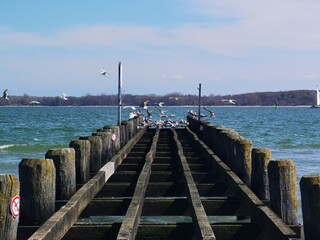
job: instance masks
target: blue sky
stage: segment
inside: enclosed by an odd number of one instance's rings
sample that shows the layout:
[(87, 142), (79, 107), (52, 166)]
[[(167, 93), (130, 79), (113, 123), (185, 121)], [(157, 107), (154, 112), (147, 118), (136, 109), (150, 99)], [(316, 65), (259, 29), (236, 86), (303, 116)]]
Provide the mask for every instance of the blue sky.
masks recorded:
[[(320, 2), (315, 0), (285, 0), (279, 1), (229, 0), (225, 1), (209, 0), (170, 0), (154, 1), (150, 0), (84, 1), (42, 1), (38, 0), (14, 1), (2, 0), (0, 6), (0, 90), (8, 88), (11, 95), (50, 96), (60, 96), (63, 92), (73, 96), (112, 94), (117, 94), (117, 79), (118, 61), (123, 63), (123, 88), (125, 94), (157, 94), (161, 95), (171, 93), (198, 94), (197, 86), (202, 83), (202, 95), (223, 95), (253, 92), (315, 89), (320, 82)], [(100, 76), (100, 71), (103, 66), (109, 73), (109, 77)]]

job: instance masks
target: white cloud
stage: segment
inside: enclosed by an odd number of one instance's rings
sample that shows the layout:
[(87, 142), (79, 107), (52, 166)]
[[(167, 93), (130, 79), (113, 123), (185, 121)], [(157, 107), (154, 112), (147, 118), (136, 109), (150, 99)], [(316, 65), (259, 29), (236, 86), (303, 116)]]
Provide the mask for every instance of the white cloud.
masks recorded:
[[(15, 70), (14, 76), (18, 79), (29, 79), (28, 85), (43, 84), (44, 75), (47, 81), (63, 84), (70, 88), (75, 87), (82, 94), (88, 82), (102, 66), (115, 68), (118, 61), (124, 61), (124, 75), (127, 92), (167, 92), (178, 91), (193, 92), (200, 80), (213, 91), (226, 92), (233, 88), (232, 92), (244, 92), (248, 89), (279, 88), (289, 87), (285, 82), (290, 78), (297, 81), (296, 85), (291, 82), (291, 86), (299, 86), (298, 82), (306, 78), (316, 81), (317, 77), (305, 77), (310, 73), (315, 76), (319, 76), (320, 26), (320, 2), (313, 0), (300, 1), (296, 0), (270, 1), (266, 2), (249, 0), (240, 1), (188, 0), (194, 4), (196, 12), (208, 19), (202, 22), (192, 21), (169, 27), (122, 24), (79, 25), (67, 27), (59, 31), (45, 34), (29, 32), (18, 32), (5, 27), (0, 27), (0, 77), (2, 82), (8, 81), (9, 70)], [(94, 80), (88, 92), (98, 89), (105, 89), (105, 84)], [(175, 80), (174, 89), (155, 84), (165, 80), (167, 84), (171, 80)], [(147, 88), (143, 89), (136, 87), (143, 84)], [(313, 88), (312, 80), (307, 87)], [(239, 80), (244, 84), (238, 86)], [(96, 90), (100, 94), (102, 90)], [(162, 76), (165, 71), (166, 77)]]

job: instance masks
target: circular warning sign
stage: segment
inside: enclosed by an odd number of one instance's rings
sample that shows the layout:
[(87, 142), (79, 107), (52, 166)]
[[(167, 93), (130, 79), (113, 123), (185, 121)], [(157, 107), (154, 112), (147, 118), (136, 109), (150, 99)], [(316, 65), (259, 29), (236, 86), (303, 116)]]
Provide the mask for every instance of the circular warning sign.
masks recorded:
[(10, 209), (11, 213), (13, 216), (13, 217), (17, 218), (19, 216), (20, 208), (20, 196), (16, 196), (11, 200), (10, 205)]
[(112, 141), (115, 141), (116, 139), (117, 138), (115, 133), (113, 133), (112, 136)]

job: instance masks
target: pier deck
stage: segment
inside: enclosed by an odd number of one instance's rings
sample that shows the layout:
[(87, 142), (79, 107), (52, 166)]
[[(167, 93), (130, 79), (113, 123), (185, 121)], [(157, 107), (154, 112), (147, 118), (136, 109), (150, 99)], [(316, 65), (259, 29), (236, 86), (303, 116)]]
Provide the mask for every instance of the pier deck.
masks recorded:
[(299, 226), (288, 226), (268, 207), (268, 203), (260, 200), (225, 163), (220, 160), (198, 137), (187, 128), (179, 129), (150, 129), (143, 130), (131, 139), (125, 147), (106, 164), (100, 170), (89, 182), (78, 187), (77, 193), (68, 201), (56, 201), (57, 212), (42, 226), (19, 226), (18, 233), (18, 239), (26, 239), (31, 236), (31, 239), (166, 239), (301, 239), (301, 230)]

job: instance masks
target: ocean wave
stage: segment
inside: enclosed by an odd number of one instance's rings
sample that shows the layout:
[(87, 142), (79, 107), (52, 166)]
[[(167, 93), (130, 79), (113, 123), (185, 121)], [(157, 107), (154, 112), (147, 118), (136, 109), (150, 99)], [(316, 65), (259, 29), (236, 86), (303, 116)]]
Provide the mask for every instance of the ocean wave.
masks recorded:
[(0, 145), (0, 150), (3, 150), (8, 149), (15, 146), (15, 144), (7, 144), (5, 145)]

